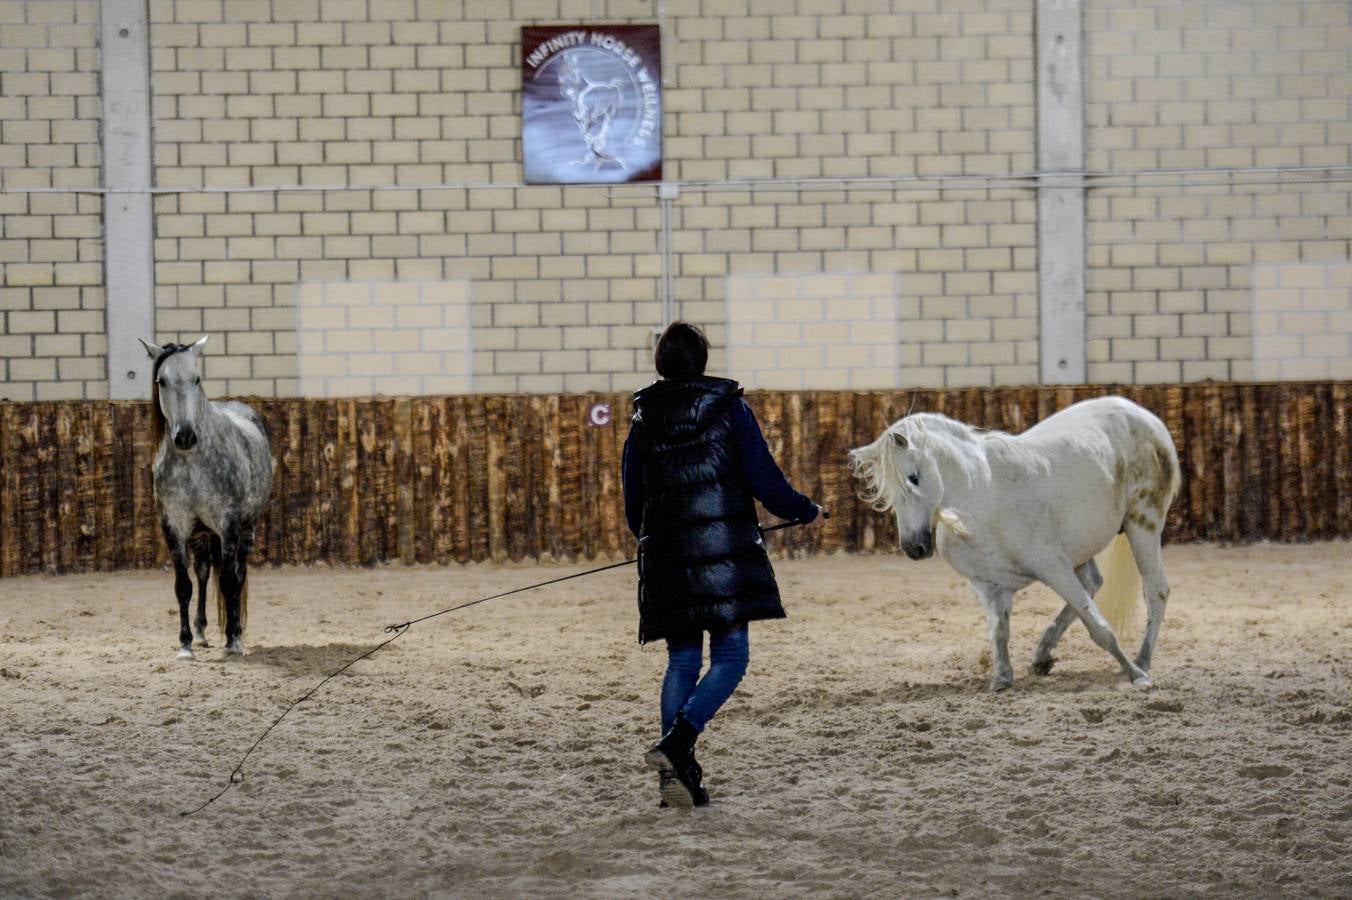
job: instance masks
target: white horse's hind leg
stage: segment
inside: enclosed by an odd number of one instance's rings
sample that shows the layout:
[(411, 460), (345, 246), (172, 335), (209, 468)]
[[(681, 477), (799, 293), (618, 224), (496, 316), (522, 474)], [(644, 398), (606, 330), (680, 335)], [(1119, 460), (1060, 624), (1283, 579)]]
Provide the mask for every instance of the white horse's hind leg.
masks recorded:
[[(1031, 665), (1033, 673), (1046, 676), (1052, 670), (1055, 660), (1051, 654), (1066, 630), (1076, 617), (1074, 608), (1066, 604), (1045, 631), (1035, 651)], [(1095, 596), (1103, 583), (1103, 579), (1094, 560), (1090, 560), (1074, 570), (1075, 574), (1090, 596)]]
[(1052, 652), (1066, 630), (1077, 616), (1074, 608), (1066, 604), (1043, 633), (1034, 654), (1031, 666), (1034, 673), (1040, 675), (1050, 674), (1055, 662)]
[(1128, 658), (1122, 650), (1115, 635), (1074, 571), (1068, 567), (1063, 571), (1058, 571), (1040, 579), (1063, 598), (1084, 623), (1096, 644), (1110, 653), (1119, 663), (1135, 685), (1148, 687), (1151, 683), (1145, 672)]
[(1144, 637), (1135, 663), (1142, 671), (1148, 671), (1151, 665), (1153, 652), (1165, 611), (1166, 603), (1170, 590), (1163, 568), (1159, 529), (1152, 531), (1135, 524), (1127, 524), (1126, 533), (1138, 569), (1142, 575), (1144, 595), (1148, 610), (1148, 619)]
[(1092, 558), (1085, 563), (1075, 569), (1076, 576), (1091, 597), (1095, 596), (1104, 583), (1103, 577), (1095, 560)]
[(971, 585), (986, 613), (992, 656), (992, 677), (990, 683), (990, 691), (998, 691), (1011, 687), (1013, 683), (1013, 670), (1008, 654), (1009, 618), (1012, 603), (1013, 591), (989, 583), (973, 580)]

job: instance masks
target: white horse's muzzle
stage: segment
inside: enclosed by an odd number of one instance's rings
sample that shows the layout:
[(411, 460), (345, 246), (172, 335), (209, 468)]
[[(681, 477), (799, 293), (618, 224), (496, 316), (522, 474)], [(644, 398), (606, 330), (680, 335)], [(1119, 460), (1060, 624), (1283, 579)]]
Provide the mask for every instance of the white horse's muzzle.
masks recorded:
[(910, 537), (901, 539), (902, 550), (911, 560), (921, 560), (929, 558), (933, 555), (935, 548), (934, 533), (932, 529), (928, 529)]

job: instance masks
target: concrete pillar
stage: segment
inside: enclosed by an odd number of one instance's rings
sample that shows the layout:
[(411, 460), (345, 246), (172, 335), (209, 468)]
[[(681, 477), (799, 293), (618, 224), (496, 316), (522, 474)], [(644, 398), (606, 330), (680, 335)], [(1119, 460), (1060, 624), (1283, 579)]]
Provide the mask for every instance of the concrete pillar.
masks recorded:
[(100, 0), (103, 182), (109, 192), (104, 199), (106, 322), (109, 396), (114, 399), (147, 399), (151, 396), (148, 360), (137, 338), (156, 341), (152, 242), (150, 76), (148, 10), (146, 0)]
[(1084, 167), (1084, 98), (1081, 0), (1037, 0), (1036, 15), (1038, 170), (1063, 174), (1043, 176), (1038, 187), (1038, 243), (1040, 330), (1040, 376), (1042, 383), (1082, 383), (1087, 379), (1085, 281), (1086, 256), (1085, 197), (1081, 174)]

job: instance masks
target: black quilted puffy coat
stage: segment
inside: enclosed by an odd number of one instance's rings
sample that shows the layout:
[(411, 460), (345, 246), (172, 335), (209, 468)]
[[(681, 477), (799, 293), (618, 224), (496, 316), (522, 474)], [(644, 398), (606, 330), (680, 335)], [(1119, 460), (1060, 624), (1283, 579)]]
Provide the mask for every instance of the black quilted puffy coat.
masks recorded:
[(636, 393), (631, 439), (641, 442), (644, 492), (639, 557), (640, 642), (649, 641), (756, 620), (786, 617), (760, 531), (754, 498), (741, 472), (730, 430), (730, 414), (743, 393), (735, 381), (701, 376), (687, 381), (659, 381)]

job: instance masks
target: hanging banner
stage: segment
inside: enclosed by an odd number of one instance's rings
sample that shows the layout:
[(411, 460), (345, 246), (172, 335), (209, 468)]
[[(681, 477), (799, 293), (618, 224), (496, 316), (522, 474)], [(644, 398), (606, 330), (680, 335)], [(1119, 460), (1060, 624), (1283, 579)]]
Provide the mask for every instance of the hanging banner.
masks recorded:
[(522, 126), (524, 181), (533, 184), (575, 184), (659, 181), (662, 177), (660, 28), (656, 25), (591, 25), (583, 26), (522, 26), (523, 93)]

